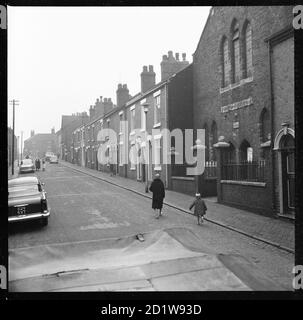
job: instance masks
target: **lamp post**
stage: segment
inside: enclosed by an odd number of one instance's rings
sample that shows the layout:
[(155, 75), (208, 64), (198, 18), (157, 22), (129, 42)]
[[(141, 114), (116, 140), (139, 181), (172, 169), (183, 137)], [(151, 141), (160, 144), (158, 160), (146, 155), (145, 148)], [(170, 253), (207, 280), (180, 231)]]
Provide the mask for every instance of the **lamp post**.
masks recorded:
[[(146, 102), (142, 104), (143, 109), (145, 116), (145, 139), (146, 137), (145, 146), (145, 155), (147, 154), (147, 116), (149, 105), (150, 104)], [(145, 191), (146, 193), (150, 192), (148, 190), (148, 165), (146, 160), (147, 156), (145, 156)], [(150, 159), (149, 160), (150, 162)]]
[(18, 105), (18, 101), (14, 99), (13, 100), (8, 102), (13, 105), (13, 123), (12, 140), (12, 175), (14, 175), (14, 160), (15, 162), (14, 155), (15, 143), (14, 139), (15, 135), (15, 105)]
[(21, 155), (21, 160), (22, 162), (23, 152), (23, 131), (21, 131), (21, 153), (20, 151)]

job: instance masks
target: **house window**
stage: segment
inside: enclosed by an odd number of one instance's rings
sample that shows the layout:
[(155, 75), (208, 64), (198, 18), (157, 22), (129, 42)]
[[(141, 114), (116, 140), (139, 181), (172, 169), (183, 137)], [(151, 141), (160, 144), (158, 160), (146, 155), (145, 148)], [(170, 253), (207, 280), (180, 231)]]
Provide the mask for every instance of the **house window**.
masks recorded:
[(154, 108), (154, 125), (156, 125), (160, 123), (160, 95), (159, 95), (154, 98), (155, 99)]
[(144, 106), (141, 106), (141, 130), (146, 130), (146, 116), (144, 110)]
[(131, 132), (135, 130), (135, 107), (133, 107), (130, 111), (130, 118)]
[(161, 156), (161, 137), (156, 137), (158, 138), (154, 138), (154, 169), (157, 170), (161, 170), (161, 160), (160, 162)]
[(120, 113), (119, 116), (119, 121), (120, 119), (119, 126), (119, 133), (122, 134), (123, 130), (123, 113)]
[(123, 166), (123, 159), (124, 161), (123, 156), (123, 146), (124, 148), (123, 142), (120, 142), (119, 145), (119, 165), (122, 166)]
[(205, 161), (208, 161), (209, 159), (209, 132), (207, 124), (205, 123), (203, 127), (203, 128), (205, 131), (205, 148), (206, 146), (205, 153)]
[(136, 166), (137, 154), (137, 150), (135, 144), (133, 144), (131, 145), (130, 154), (130, 170), (136, 170)]
[(248, 23), (247, 23), (244, 34), (245, 38), (244, 44), (245, 46), (245, 76), (247, 77), (251, 77), (252, 75), (252, 32), (251, 25)]
[(270, 117), (269, 113), (266, 108), (264, 108), (261, 113), (260, 120), (260, 124), (259, 122), (260, 128), (260, 136), (261, 142), (265, 142), (271, 139), (270, 135), (271, 130), (270, 127)]
[(240, 51), (239, 32), (239, 27), (238, 23), (235, 23), (233, 31), (232, 45), (233, 53), (233, 82), (238, 82), (240, 79), (240, 73), (241, 69), (240, 68)]
[(223, 87), (226, 87), (228, 84), (229, 86), (230, 76), (230, 65), (228, 51), (228, 41), (226, 37), (224, 37), (222, 44), (222, 63), (223, 75), (222, 79), (223, 79), (222, 83)]
[(250, 145), (245, 139), (241, 144), (240, 147), (240, 160), (241, 162), (252, 161), (253, 154), (253, 150)]
[(212, 124), (211, 129), (210, 140), (209, 151), (210, 155), (210, 160), (216, 160), (216, 153), (213, 147), (214, 144), (217, 143), (218, 140), (217, 135), (217, 126), (215, 121), (213, 121)]

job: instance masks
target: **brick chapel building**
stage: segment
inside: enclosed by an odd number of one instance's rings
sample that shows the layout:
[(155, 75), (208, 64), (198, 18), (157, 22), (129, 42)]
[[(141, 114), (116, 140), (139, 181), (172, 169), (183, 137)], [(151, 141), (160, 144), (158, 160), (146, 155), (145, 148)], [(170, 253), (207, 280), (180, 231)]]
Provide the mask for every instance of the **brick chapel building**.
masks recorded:
[(193, 57), (193, 120), (195, 129), (202, 128), (206, 129), (206, 160), (214, 160), (218, 161), (217, 176), (217, 190), (219, 202), (271, 215), (280, 215), (293, 218), (294, 206), (294, 140), (295, 136), (294, 119), (294, 42), (292, 29), (292, 6), (243, 6), (241, 7), (213, 7), (210, 11), (208, 19)]

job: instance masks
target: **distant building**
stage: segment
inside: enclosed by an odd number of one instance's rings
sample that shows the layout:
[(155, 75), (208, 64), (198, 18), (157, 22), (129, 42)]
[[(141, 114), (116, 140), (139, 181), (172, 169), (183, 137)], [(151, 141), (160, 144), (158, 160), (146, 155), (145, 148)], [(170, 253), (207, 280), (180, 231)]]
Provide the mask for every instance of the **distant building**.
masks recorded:
[(24, 146), (23, 155), (24, 157), (29, 156), (34, 158), (37, 157), (41, 158), (44, 157), (46, 152), (52, 152), (56, 154), (58, 151), (57, 137), (53, 128), (50, 133), (41, 133), (35, 134), (34, 130), (31, 131), (31, 137), (24, 141)]
[(86, 112), (81, 112), (83, 113), (78, 113), (70, 115), (62, 115), (61, 126), (60, 132), (58, 138), (60, 139), (59, 152), (61, 156), (61, 160), (62, 159), (66, 161), (72, 162), (73, 157), (72, 154), (72, 135), (73, 131), (81, 125), (86, 123), (90, 120)]

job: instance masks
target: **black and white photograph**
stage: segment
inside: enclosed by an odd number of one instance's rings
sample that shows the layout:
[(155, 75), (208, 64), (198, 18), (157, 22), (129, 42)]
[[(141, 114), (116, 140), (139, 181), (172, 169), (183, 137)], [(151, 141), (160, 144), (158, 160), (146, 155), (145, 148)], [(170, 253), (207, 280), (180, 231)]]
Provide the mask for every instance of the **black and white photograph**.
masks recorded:
[[(295, 262), (296, 185), (295, 120), (295, 30), (302, 21), (294, 19), (295, 6), (67, 6), (11, 6), (6, 7), (7, 23), (7, 124), (8, 252), (7, 287), (8, 293), (137, 292), (293, 292), (301, 287), (303, 271)], [(104, 314), (116, 311), (106, 309)]]

